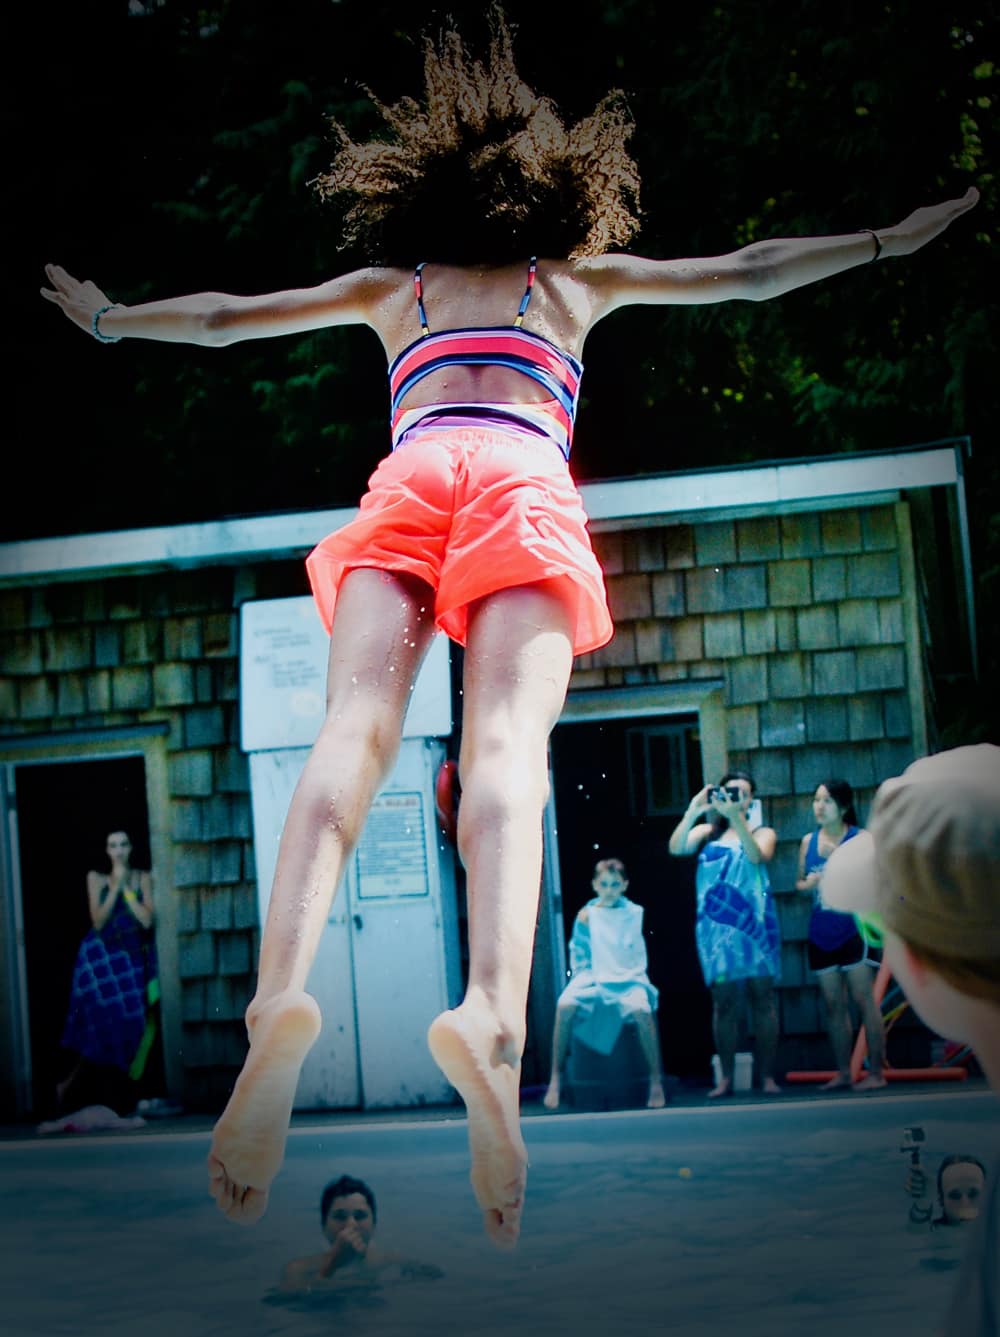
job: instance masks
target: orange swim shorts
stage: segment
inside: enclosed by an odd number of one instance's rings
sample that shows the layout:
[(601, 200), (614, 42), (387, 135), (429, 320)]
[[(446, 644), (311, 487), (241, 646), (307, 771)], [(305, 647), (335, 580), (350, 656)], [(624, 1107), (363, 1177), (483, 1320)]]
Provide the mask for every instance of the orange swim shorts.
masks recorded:
[(412, 573), (435, 589), (435, 622), (452, 640), (466, 644), (470, 606), (478, 599), (500, 590), (560, 577), (566, 603), (573, 616), (574, 654), (582, 654), (605, 644), (613, 634), (603, 575), (590, 543), (582, 502), (562, 453), (552, 441), (518, 428), (440, 424), (414, 428), (376, 468), (356, 518), (321, 541), (307, 559), (307, 571), (320, 615), (329, 633), (339, 584), (349, 570), (364, 567)]

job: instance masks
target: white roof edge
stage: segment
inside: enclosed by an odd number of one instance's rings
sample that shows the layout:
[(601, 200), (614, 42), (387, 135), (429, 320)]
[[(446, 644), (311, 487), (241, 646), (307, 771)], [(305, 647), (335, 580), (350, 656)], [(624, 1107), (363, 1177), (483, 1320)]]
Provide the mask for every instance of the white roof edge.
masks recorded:
[[(962, 478), (958, 441), (876, 455), (845, 455), (747, 467), (639, 477), (581, 484), (580, 489), (593, 529), (631, 527), (669, 520), (676, 522), (791, 512), (819, 504), (874, 504), (893, 497), (901, 490), (955, 484)], [(0, 587), (46, 580), (67, 580), (95, 574), (119, 574), (212, 564), (228, 564), (304, 553), (356, 515), (355, 507), (12, 542), (0, 545)]]

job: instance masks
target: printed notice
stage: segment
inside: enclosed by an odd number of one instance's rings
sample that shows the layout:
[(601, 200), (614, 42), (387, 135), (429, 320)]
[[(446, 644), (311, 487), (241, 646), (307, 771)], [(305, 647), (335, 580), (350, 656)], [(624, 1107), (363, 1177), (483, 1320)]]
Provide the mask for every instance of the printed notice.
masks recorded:
[(375, 797), (356, 855), (358, 894), (360, 900), (429, 896), (429, 887), (425, 838), (423, 796), (420, 792), (390, 791)]
[[(324, 721), (329, 641), (312, 599), (306, 595), (291, 598), (245, 602), (241, 608), (241, 648), (240, 663), (241, 741), (244, 752), (311, 747)], [(446, 636), (436, 635), (433, 640), (413, 686), (403, 725), (403, 737), (446, 737), (452, 730), (449, 642)]]
[(242, 740), (245, 751), (311, 746), (323, 721), (325, 708), (327, 637), (310, 600), (297, 597), (242, 605), (241, 671)]

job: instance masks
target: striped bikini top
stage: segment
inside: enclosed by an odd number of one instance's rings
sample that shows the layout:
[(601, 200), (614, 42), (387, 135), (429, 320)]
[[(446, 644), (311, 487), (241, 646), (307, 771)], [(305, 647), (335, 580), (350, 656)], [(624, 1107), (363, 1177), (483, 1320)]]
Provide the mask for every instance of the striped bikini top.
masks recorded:
[[(531, 298), (537, 266), (537, 257), (530, 259), (526, 288), (512, 325), (450, 329), (436, 333), (430, 331), (423, 299), (422, 262), (415, 271), (414, 282), (422, 335), (395, 358), (389, 368), (392, 444), (394, 450), (405, 432), (430, 416), (477, 413), (510, 420), (553, 439), (568, 459), (583, 370), (582, 363), (543, 336), (521, 328)], [(452, 366), (502, 366), (521, 372), (546, 388), (552, 398), (538, 403), (433, 403), (406, 410), (400, 406), (408, 392), (428, 374)]]

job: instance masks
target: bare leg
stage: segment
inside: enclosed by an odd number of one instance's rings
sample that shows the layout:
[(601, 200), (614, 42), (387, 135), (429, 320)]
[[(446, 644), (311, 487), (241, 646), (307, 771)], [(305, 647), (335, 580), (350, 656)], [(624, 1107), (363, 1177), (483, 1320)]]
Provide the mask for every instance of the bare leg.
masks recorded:
[(885, 1054), (885, 1041), (883, 1020), (880, 1007), (874, 996), (873, 985), (874, 971), (867, 964), (859, 964), (846, 971), (847, 986), (858, 1007), (867, 1040), (869, 1074), (857, 1082), (854, 1089), (859, 1090), (880, 1089), (888, 1084), (884, 1074)]
[(851, 1083), (850, 1061), (852, 1046), (852, 1037), (847, 995), (843, 973), (837, 969), (821, 973), (818, 977), (827, 1012), (827, 1025), (837, 1071), (835, 1076), (821, 1086), (820, 1090), (831, 1090), (850, 1087)]
[(772, 1095), (781, 1093), (781, 1089), (774, 1077), (779, 1031), (776, 993), (773, 979), (769, 975), (746, 980), (753, 1022), (762, 1093)]
[(732, 1094), (732, 1087), (736, 1047), (738, 1039), (739, 1020), (740, 986), (738, 982), (728, 981), (714, 983), (711, 987), (713, 1007), (713, 1032), (721, 1069), (721, 1080), (708, 1094), (710, 1100)]
[(519, 1127), (519, 1076), (526, 1029), (526, 1007), (540, 883), (542, 848), (542, 813), (548, 792), (547, 739), (563, 705), (572, 661), (570, 618), (551, 582), (499, 592), (480, 601), (471, 618), (465, 661), (463, 735), (460, 763), (462, 794), (458, 823), (459, 848), (468, 878), (470, 970), (466, 995), (459, 1007), (435, 1019), (428, 1036), (434, 1058), (466, 1102), (472, 1162), (471, 1179), (488, 1235), (498, 1247), (513, 1247), (519, 1236), (528, 1158)]
[(648, 1108), (662, 1108), (665, 1104), (665, 1094), (662, 1082), (662, 1061), (656, 1017), (653, 1013), (640, 1012), (635, 1014), (638, 1035), (649, 1072)]
[(557, 1109), (560, 1102), (561, 1081), (569, 1046), (573, 1023), (577, 1009), (576, 1004), (557, 1004), (552, 1043), (552, 1066), (549, 1086), (543, 1099), (544, 1108)]
[(250, 1050), (231, 1097), (216, 1126), (209, 1158), (210, 1192), (229, 1218), (249, 1224), (265, 1210), (269, 1185), (281, 1163), (300, 1065), (320, 1030), (319, 1009), (303, 990), (343, 867), (360, 834), (374, 794), (395, 759), (411, 683), (433, 633), (433, 595), (427, 586), (413, 578), (361, 568), (346, 575), (336, 605), (329, 663), (326, 718), (294, 792), (282, 836), (261, 947), (256, 994), (247, 1011)]

